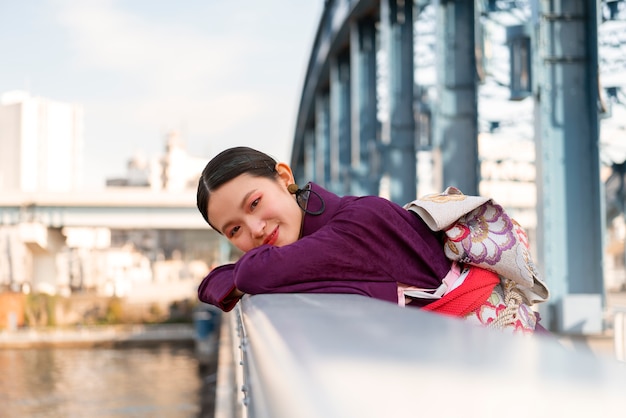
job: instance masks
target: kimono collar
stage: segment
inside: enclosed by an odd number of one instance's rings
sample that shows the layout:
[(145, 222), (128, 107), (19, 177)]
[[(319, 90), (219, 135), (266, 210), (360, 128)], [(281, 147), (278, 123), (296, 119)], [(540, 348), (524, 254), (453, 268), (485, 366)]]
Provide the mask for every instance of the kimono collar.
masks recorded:
[(325, 206), (325, 210), (319, 215), (312, 215), (306, 212), (303, 220), (302, 237), (312, 234), (330, 221), (340, 206), (341, 198), (335, 194), (314, 183), (309, 183), (308, 186), (312, 192), (308, 197), (307, 204), (307, 209), (314, 212), (321, 208), (320, 198), (323, 199)]

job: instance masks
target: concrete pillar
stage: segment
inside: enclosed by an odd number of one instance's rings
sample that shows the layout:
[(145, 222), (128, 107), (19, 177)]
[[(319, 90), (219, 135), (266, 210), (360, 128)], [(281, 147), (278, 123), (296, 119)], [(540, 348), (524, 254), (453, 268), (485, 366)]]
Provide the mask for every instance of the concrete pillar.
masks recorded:
[[(577, 333), (592, 329), (597, 330), (601, 325), (599, 304), (604, 294), (602, 262), (604, 221), (599, 164), (597, 23), (596, 2), (583, 0), (541, 0), (540, 5), (538, 51), (537, 62), (539, 79), (536, 100), (539, 121), (536, 140), (537, 158), (538, 263), (543, 271), (552, 294), (549, 306), (550, 328), (557, 331)], [(569, 314), (584, 315), (575, 327), (570, 320)]]
[(441, 0), (437, 12), (437, 80), (438, 104), (434, 124), (434, 140), (436, 159), (441, 175), (441, 187), (455, 186), (468, 195), (478, 195), (479, 175), (477, 135), (477, 83), (474, 28), (475, 22), (475, 1), (459, 0)]
[(351, 92), (352, 104), (351, 108), (352, 120), (352, 156), (353, 176), (350, 193), (354, 195), (379, 195), (379, 189), (378, 184), (380, 175), (374, 165), (377, 158), (379, 147), (377, 136), (376, 60), (376, 22), (373, 18), (369, 17), (352, 23), (350, 43), (351, 49)]
[(414, 70), (413, 1), (405, 0), (381, 0), (381, 15), (380, 19), (383, 47), (386, 53), (389, 73), (388, 78), (389, 111), (387, 128), (382, 131), (387, 138), (383, 138), (386, 146), (385, 170), (390, 179), (390, 199), (396, 203), (403, 204), (415, 199), (417, 192), (415, 130), (415, 122), (413, 109), (414, 93)]

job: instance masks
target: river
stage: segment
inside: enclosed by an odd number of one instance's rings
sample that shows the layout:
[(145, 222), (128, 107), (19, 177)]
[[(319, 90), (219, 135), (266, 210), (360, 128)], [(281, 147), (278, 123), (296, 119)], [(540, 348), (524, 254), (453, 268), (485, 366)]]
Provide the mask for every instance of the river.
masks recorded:
[(213, 396), (215, 385), (215, 370), (209, 365), (200, 364), (192, 348), (172, 345), (158, 345), (148, 348), (66, 348), (0, 349), (0, 418), (106, 418), (129, 417), (205, 418), (213, 417)]

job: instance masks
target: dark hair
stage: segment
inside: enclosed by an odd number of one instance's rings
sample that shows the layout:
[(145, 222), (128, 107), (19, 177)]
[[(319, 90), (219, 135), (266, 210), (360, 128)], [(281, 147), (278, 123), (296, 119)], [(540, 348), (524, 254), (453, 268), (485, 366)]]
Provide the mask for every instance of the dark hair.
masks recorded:
[(197, 206), (204, 219), (213, 229), (218, 230), (209, 222), (208, 215), (208, 206), (210, 194), (224, 184), (242, 174), (247, 174), (258, 177), (264, 177), (272, 179), (277, 178), (278, 174), (276, 170), (276, 160), (264, 153), (248, 147), (232, 147), (221, 152), (209, 161), (202, 173), (199, 180), (197, 195)]

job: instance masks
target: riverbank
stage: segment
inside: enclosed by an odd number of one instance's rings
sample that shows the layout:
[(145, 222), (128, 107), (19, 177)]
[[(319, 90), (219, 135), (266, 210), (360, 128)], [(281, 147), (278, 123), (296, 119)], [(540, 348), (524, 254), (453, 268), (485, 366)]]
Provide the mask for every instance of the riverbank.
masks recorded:
[(129, 325), (80, 326), (72, 327), (36, 328), (25, 328), (12, 331), (0, 331), (0, 349), (7, 348), (72, 347), (129, 347), (152, 346), (158, 344), (172, 344), (190, 346), (195, 345), (193, 324), (133, 324)]

